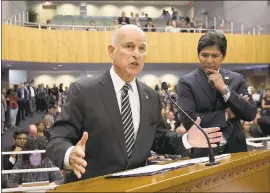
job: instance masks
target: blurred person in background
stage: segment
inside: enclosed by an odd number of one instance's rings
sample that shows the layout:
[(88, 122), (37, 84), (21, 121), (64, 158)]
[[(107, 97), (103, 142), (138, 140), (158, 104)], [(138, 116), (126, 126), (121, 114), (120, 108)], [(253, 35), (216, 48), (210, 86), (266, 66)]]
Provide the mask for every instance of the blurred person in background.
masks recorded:
[(36, 123), (37, 131), (37, 136), (45, 136), (47, 140), (50, 138), (50, 133), (48, 129), (45, 129), (45, 127), (43, 121), (44, 120), (40, 120)]
[(10, 114), (10, 124), (11, 128), (15, 128), (17, 114), (18, 112), (18, 99), (17, 92), (16, 92), (12, 89), (10, 92), (9, 100)]
[(270, 116), (270, 89), (266, 89), (265, 96), (262, 100), (262, 110), (263, 116)]
[(1, 121), (2, 123), (1, 128), (1, 132), (2, 136), (4, 134), (5, 124), (5, 114), (7, 110), (7, 106), (6, 99), (3, 93), (4, 92), (7, 90), (3, 89), (2, 88), (1, 101)]
[(50, 119), (52, 119), (50, 115), (45, 115), (43, 119), (43, 122), (45, 129), (43, 130), (47, 131), (45, 130), (50, 131), (52, 127), (52, 126), (51, 122), (52, 124), (52, 120)]
[[(59, 171), (39, 172), (14, 173), (10, 174), (7, 185), (10, 188), (21, 188), (23, 183), (27, 183), (45, 181), (49, 181), (50, 185), (58, 185), (63, 183), (64, 182), (64, 178), (60, 170)], [(41, 154), (42, 153), (33, 153), (31, 154), (23, 154), (21, 159), (18, 159), (18, 160), (14, 166), (13, 169), (25, 169), (46, 168), (51, 168), (55, 167), (51, 160), (49, 160), (49, 159), (45, 153)], [(45, 143), (44, 138), (37, 138), (35, 139), (28, 139), (26, 145), (25, 143), (24, 150), (27, 151), (40, 150), (44, 150), (45, 148)]]
[(36, 125), (32, 124), (28, 126), (28, 134), (29, 138), (36, 138), (37, 136), (37, 129)]
[(149, 23), (145, 24), (144, 28), (145, 26), (144, 31), (147, 32), (155, 32), (156, 30), (155, 25), (154, 27), (153, 22), (151, 18), (150, 19), (149, 17), (148, 22)]
[[(16, 131), (13, 133), (13, 139), (14, 141), (13, 145), (12, 145), (6, 149), (5, 148), (5, 152), (9, 152), (11, 151), (18, 152), (23, 150), (24, 146), (25, 145), (27, 141), (28, 133), (26, 130), (22, 130)], [(5, 170), (11, 170), (17, 161), (21, 154), (12, 154), (10, 155), (4, 155), (3, 158), (4, 159), (3, 166)]]
[(126, 13), (124, 12), (122, 12), (122, 16), (118, 18), (119, 24), (123, 25), (130, 24), (130, 21), (128, 17), (126, 17)]

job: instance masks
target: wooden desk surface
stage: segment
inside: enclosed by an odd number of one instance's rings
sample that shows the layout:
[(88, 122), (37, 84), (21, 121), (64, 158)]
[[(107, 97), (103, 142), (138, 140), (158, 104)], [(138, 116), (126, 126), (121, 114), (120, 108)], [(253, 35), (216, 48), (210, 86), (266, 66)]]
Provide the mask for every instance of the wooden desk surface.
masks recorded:
[[(174, 187), (178, 187), (176, 191), (194, 191), (194, 188), (200, 189), (203, 185), (204, 188), (208, 186), (212, 187), (223, 181), (232, 181), (237, 178), (238, 179), (248, 175), (248, 174), (264, 170), (266, 170), (267, 179), (265, 184), (263, 185), (270, 189), (270, 150), (263, 150), (261, 151), (256, 151), (233, 154), (229, 157), (222, 159), (220, 164), (215, 166), (207, 167), (203, 164), (198, 164), (191, 166), (152, 176), (109, 179), (105, 179), (104, 176), (62, 185), (56, 188), (53, 192), (104, 192), (108, 191), (111, 192), (119, 191), (117, 192), (150, 192), (171, 190), (175, 191)], [(191, 186), (186, 186), (192, 182), (197, 182)]]

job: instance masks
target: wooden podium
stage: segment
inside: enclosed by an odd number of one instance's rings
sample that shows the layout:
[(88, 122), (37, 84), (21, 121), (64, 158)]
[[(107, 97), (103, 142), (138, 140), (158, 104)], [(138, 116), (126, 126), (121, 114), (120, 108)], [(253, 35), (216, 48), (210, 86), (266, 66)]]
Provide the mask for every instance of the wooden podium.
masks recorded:
[(270, 150), (263, 150), (261, 151), (256, 151), (241, 153), (237, 153), (233, 154), (229, 157), (222, 159), (219, 165), (208, 167), (203, 164), (198, 164), (191, 166), (174, 170), (164, 173), (151, 176), (143, 177), (115, 178), (113, 179), (105, 179), (104, 176), (77, 182), (62, 185), (56, 188), (56, 190), (49, 192), (159, 192), (157, 191), (166, 192), (270, 192)]

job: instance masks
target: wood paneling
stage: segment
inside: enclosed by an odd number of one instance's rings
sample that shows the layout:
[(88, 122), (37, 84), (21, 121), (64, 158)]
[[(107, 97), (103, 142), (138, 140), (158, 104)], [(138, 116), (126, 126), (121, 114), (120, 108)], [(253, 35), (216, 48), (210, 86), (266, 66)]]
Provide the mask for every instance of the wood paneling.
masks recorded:
[[(111, 61), (109, 57), (107, 48), (111, 41), (112, 32), (97, 32), (62, 30), (49, 30), (7, 25), (2, 23), (2, 52), (3, 60), (42, 62), (81, 63), (110, 63)], [(185, 33), (167, 33), (151, 32), (146, 34), (148, 47), (146, 59), (146, 63), (197, 63), (197, 44), (201, 34)], [(226, 34), (228, 42), (227, 56), (224, 63), (270, 63), (270, 35), (252, 35), (230, 34)]]

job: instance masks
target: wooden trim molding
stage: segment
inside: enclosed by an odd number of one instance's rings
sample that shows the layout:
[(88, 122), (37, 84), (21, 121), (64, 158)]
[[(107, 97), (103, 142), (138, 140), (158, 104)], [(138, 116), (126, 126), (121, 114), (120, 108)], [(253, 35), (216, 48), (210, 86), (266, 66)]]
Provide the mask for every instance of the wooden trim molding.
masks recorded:
[(223, 185), (236, 180), (250, 175), (253, 173), (269, 168), (269, 173), (270, 171), (270, 158), (265, 158), (267, 159), (260, 160), (260, 161), (249, 164), (244, 165), (235, 169), (231, 169), (226, 171), (221, 172), (218, 174), (207, 177), (200, 180), (197, 180), (193, 182), (190, 182), (186, 185), (181, 185), (181, 187), (175, 187), (167, 189), (160, 191), (161, 192), (190, 192), (205, 191), (218, 186)]

